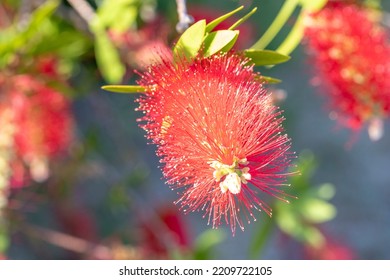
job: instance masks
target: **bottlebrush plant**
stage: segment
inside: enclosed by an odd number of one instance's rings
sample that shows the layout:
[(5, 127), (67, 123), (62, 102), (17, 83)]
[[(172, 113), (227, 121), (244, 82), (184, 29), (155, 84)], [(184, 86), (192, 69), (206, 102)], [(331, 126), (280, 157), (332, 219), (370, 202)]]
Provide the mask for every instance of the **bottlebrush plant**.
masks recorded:
[(263, 211), (271, 216), (272, 210), (261, 197), (263, 193), (287, 201), (284, 191), (287, 177), (292, 174), (288, 171), (293, 154), (290, 150), (290, 140), (283, 131), (281, 111), (273, 104), (271, 96), (263, 83), (277, 81), (272, 78), (262, 76), (253, 69), (253, 65), (272, 65), (287, 61), (289, 57), (272, 51), (252, 49), (239, 51), (233, 49), (239, 33), (235, 28), (257, 10), (255, 9), (227, 29), (214, 31), (215, 27), (229, 17), (243, 8), (241, 7), (208, 23), (204, 20), (200, 20), (187, 29), (177, 41), (171, 56), (162, 56), (160, 62), (150, 66), (148, 70), (140, 74), (139, 86), (104, 86), (106, 90), (125, 92), (137, 91), (142, 92), (137, 101), (144, 117), (139, 120), (150, 141), (157, 145), (157, 153), (163, 164), (162, 170), (167, 182), (171, 187), (180, 191), (181, 197), (176, 201), (184, 211), (204, 211), (209, 223), (216, 228), (226, 221), (234, 234), (237, 226), (244, 231), (244, 221), (256, 220), (253, 211)]

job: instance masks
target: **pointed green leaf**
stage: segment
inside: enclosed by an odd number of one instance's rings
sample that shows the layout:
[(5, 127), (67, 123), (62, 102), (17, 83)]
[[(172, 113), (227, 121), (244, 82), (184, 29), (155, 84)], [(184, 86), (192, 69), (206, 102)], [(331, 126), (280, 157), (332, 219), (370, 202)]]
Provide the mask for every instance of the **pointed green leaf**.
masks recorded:
[(273, 78), (274, 77), (264, 76), (259, 76), (258, 79), (259, 81), (269, 84), (277, 84), (283, 82), (279, 79)]
[(334, 196), (336, 191), (334, 186), (333, 185), (328, 183), (325, 183), (318, 187), (317, 192), (318, 197), (322, 199), (327, 200), (332, 199)]
[(206, 32), (210, 32), (217, 26), (228, 18), (244, 8), (244, 6), (241, 6), (236, 9), (218, 18), (207, 24), (206, 28)]
[(290, 58), (290, 56), (284, 55), (280, 53), (274, 51), (268, 50), (263, 50), (249, 49), (244, 51), (245, 56), (251, 59), (251, 60), (256, 66), (273, 65), (282, 63), (288, 61)]
[(59, 4), (59, 0), (49, 0), (51, 1), (47, 1), (34, 11), (31, 17), (28, 29), (35, 28), (39, 29), (39, 25), (54, 13), (57, 8)]
[(191, 26), (182, 34), (174, 48), (173, 53), (175, 61), (180, 60), (183, 56), (189, 59), (194, 58), (197, 54), (202, 45), (205, 34), (206, 22), (205, 20), (200, 20)]
[(306, 200), (300, 207), (300, 211), (301, 211), (304, 218), (310, 222), (315, 223), (322, 223), (328, 221), (332, 219), (336, 216), (336, 208), (331, 204), (323, 200), (314, 198), (311, 198)]
[(228, 30), (233, 30), (243, 23), (252, 15), (257, 11), (257, 7), (256, 7), (253, 9), (243, 17), (237, 21), (230, 27), (229, 26)]
[(303, 227), (302, 234), (300, 239), (305, 243), (307, 243), (314, 247), (320, 247), (324, 245), (325, 239), (323, 235), (319, 229), (315, 227), (311, 226), (305, 226), (307, 227)]
[(204, 56), (207, 57), (212, 55), (222, 50), (225, 51), (229, 51), (234, 44), (237, 39), (239, 33), (238, 31), (228, 30), (220, 30), (208, 34), (205, 39), (204, 42)]
[(104, 90), (119, 93), (136, 93), (145, 92), (146, 88), (142, 86), (130, 85), (107, 85), (100, 87)]

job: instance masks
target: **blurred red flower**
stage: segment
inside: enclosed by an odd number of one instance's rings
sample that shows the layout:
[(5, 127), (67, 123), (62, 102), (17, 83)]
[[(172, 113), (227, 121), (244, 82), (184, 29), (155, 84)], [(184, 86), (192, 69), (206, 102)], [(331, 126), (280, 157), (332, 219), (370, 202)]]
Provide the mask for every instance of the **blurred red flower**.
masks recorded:
[(355, 253), (351, 248), (344, 244), (339, 243), (327, 237), (323, 245), (319, 247), (305, 246), (304, 249), (304, 255), (305, 259), (320, 260), (351, 260), (356, 259)]
[(190, 250), (192, 245), (190, 239), (188, 226), (183, 219), (172, 206), (166, 206), (164, 207), (159, 207), (156, 212), (156, 217), (147, 216), (147, 219), (140, 221), (140, 235), (142, 239), (140, 247), (146, 259), (147, 258), (165, 258), (176, 249), (183, 253)]
[(252, 66), (247, 66), (248, 61), (239, 55), (232, 53), (215, 55), (207, 58), (198, 57), (192, 62), (183, 61), (176, 64), (167, 61), (153, 66), (143, 74), (139, 84), (147, 88), (146, 93), (139, 98), (139, 109), (146, 114), (140, 121), (146, 122), (141, 125), (147, 132), (148, 136), (158, 147), (157, 153), (162, 159), (164, 175), (170, 185), (182, 191), (182, 196), (177, 202), (187, 211), (201, 210), (206, 212), (213, 227), (218, 227), (224, 219), (234, 233), (237, 226), (244, 230), (242, 219), (254, 220), (253, 211), (262, 210), (271, 215), (271, 208), (260, 198), (259, 191), (283, 199), (284, 194), (281, 188), (284, 184), (288, 173), (287, 169), (290, 164), (290, 143), (287, 135), (283, 134), (281, 113), (272, 103), (272, 98), (265, 90)]
[(330, 97), (331, 106), (335, 111), (330, 116), (338, 119), (341, 124), (353, 130), (359, 130), (364, 123), (372, 122), (372, 128), (369, 135), (374, 139), (380, 137), (382, 131), (374, 131), (382, 129), (377, 120), (388, 117), (390, 113), (390, 48), (387, 38), (387, 34), (378, 22), (379, 15), (374, 12), (359, 6), (338, 2), (332, 2), (319, 12), (306, 15), (306, 42), (308, 49), (313, 54), (313, 61), (317, 70), (315, 81), (324, 85), (328, 89), (327, 93)]
[(0, 101), (0, 113), (11, 111), (12, 115), (11, 121), (13, 125), (13, 142), (14, 160), (11, 164), (13, 168), (12, 187), (19, 187), (27, 183), (27, 178), (31, 176), (34, 180), (39, 181), (46, 179), (48, 175), (48, 163), (49, 159), (63, 152), (68, 146), (72, 137), (73, 120), (70, 110), (70, 100), (54, 89), (48, 86), (42, 81), (30, 75), (24, 74), (0, 79), (0, 85), (2, 88), (2, 95)]
[(169, 55), (170, 50), (166, 43), (168, 36), (168, 25), (161, 19), (155, 19), (154, 21), (150, 22), (138, 30), (132, 30), (130, 29), (124, 32), (119, 32), (111, 29), (109, 33), (111, 39), (117, 47), (125, 63), (133, 69), (138, 69), (145, 70), (147, 66), (153, 63), (159, 62), (161, 53), (163, 55)]
[(96, 222), (92, 214), (85, 208), (78, 206), (75, 207), (70, 205), (63, 205), (55, 208), (55, 213), (58, 221), (62, 227), (65, 233), (67, 233), (73, 236), (81, 238), (85, 240), (90, 241), (96, 242), (98, 239), (98, 230)]

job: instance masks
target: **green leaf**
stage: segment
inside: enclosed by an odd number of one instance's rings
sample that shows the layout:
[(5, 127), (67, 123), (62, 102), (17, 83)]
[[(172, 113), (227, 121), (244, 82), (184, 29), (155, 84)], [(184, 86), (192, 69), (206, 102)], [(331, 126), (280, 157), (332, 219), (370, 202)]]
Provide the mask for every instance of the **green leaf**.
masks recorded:
[(316, 12), (320, 10), (325, 6), (328, 1), (329, 0), (300, 0), (300, 3), (304, 9), (310, 12)]
[(320, 230), (316, 228), (311, 226), (306, 226), (308, 227), (304, 227), (302, 233), (302, 241), (309, 244), (314, 247), (319, 247), (323, 245), (325, 241), (325, 239), (323, 235)]
[(182, 34), (174, 48), (173, 53), (175, 61), (179, 60), (184, 56), (190, 60), (196, 56), (202, 45), (205, 34), (206, 24), (206, 20), (200, 20), (191, 26)]
[[(47, 53), (55, 53), (59, 54), (63, 58), (78, 58), (85, 53), (88, 48), (92, 45), (90, 41), (83, 35), (79, 33), (72, 31), (64, 31), (53, 34), (56, 36), (47, 36), (44, 41), (40, 42), (39, 43), (33, 53), (33, 54), (37, 55)], [(57, 39), (61, 37), (61, 40)]]
[(275, 219), (273, 219), (269, 217), (265, 217), (266, 220), (261, 223), (258, 230), (256, 230), (249, 248), (249, 253), (251, 258), (254, 259), (258, 258), (261, 254), (266, 243), (275, 225)]
[(43, 4), (36, 10), (33, 12), (29, 26), (29, 28), (34, 29), (39, 29), (40, 24), (53, 14), (57, 8), (59, 4), (59, 0), (49, 0), (51, 1), (47, 1)]
[(332, 219), (336, 216), (336, 208), (331, 204), (323, 200), (314, 198), (310, 198), (305, 201), (300, 207), (300, 211), (301, 211), (303, 217), (308, 221), (314, 223), (322, 223), (328, 221)]
[(268, 50), (263, 50), (249, 49), (244, 51), (245, 56), (251, 59), (251, 60), (256, 66), (273, 65), (282, 63), (288, 61), (290, 58), (290, 56), (284, 55), (280, 53), (274, 51)]
[(253, 9), (243, 17), (236, 22), (230, 27), (229, 26), (228, 30), (233, 30), (243, 23), (244, 22), (252, 15), (257, 11), (257, 7), (256, 7)]
[(259, 81), (269, 84), (277, 84), (283, 82), (279, 79), (267, 76), (259, 76), (258, 79)]
[(104, 90), (119, 93), (138, 93), (145, 92), (145, 87), (133, 85), (106, 85), (101, 87)]
[(211, 252), (214, 246), (222, 242), (226, 238), (226, 234), (223, 231), (219, 230), (212, 229), (204, 231), (195, 241), (194, 252), (194, 258), (197, 259), (209, 259), (211, 254)]
[(38, 8), (32, 13), (28, 23), (21, 29), (19, 26), (13, 25), (6, 29), (1, 30), (0, 43), (0, 59), (5, 61), (6, 64), (9, 59), (14, 53), (19, 52), (25, 48), (31, 49), (35, 47), (36, 41), (39, 41), (44, 34), (46, 30), (47, 24), (51, 16), (55, 11), (60, 2), (52, 0), (53, 1), (47, 1)]
[(317, 193), (318, 197), (325, 200), (328, 200), (333, 198), (335, 194), (335, 188), (332, 184), (326, 183), (324, 183), (318, 188)]
[(105, 27), (111, 28), (117, 31), (125, 31), (135, 24), (137, 19), (138, 11), (138, 6), (140, 1), (136, 0), (118, 0), (114, 1), (110, 0), (104, 0), (97, 11), (96, 15), (100, 23)]
[(0, 220), (0, 253), (5, 253), (10, 244), (7, 232), (6, 231), (4, 228), (5, 227), (4, 222), (5, 221)]
[(240, 6), (240, 7), (226, 14), (225, 14), (218, 18), (207, 24), (206, 28), (206, 32), (210, 32), (217, 26), (228, 18), (244, 8), (244, 6)]
[(222, 50), (226, 52), (230, 50), (233, 46), (238, 37), (239, 31), (227, 30), (220, 30), (208, 34), (204, 40), (204, 56), (207, 57), (212, 55)]
[(95, 50), (96, 60), (100, 71), (105, 79), (110, 83), (116, 83), (120, 82), (125, 72), (125, 67), (122, 63), (118, 52), (105, 31), (101, 29), (97, 24), (93, 29), (95, 36)]

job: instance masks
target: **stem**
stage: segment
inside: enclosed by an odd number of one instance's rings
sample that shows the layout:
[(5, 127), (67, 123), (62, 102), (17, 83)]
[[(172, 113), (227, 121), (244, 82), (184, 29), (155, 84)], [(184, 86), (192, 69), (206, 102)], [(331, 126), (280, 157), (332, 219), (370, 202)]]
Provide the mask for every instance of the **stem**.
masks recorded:
[(109, 247), (89, 242), (83, 239), (66, 234), (52, 230), (36, 226), (28, 225), (23, 229), (32, 235), (46, 242), (59, 247), (81, 254), (85, 254), (92, 253), (93, 257), (100, 259), (112, 259), (112, 253)]
[(193, 17), (188, 14), (186, 6), (186, 0), (176, 0), (177, 6), (177, 10), (179, 21), (176, 26), (176, 28), (177, 32), (182, 33), (185, 31), (194, 20)]
[(304, 10), (301, 10), (301, 11), (292, 29), (285, 40), (283, 42), (277, 49), (276, 51), (283, 54), (288, 55), (292, 53), (299, 44), (301, 41), (304, 35), (304, 26), (303, 24)]
[(276, 36), (294, 11), (298, 3), (298, 0), (286, 0), (279, 12), (272, 23), (263, 35), (251, 48), (256, 49), (265, 49), (265, 48)]
[(77, 12), (87, 23), (91, 23), (91, 22), (95, 16), (96, 15), (94, 10), (93, 9), (89, 4), (89, 3), (84, 0), (68, 0), (69, 3)]
[(267, 218), (257, 233), (256, 233), (249, 250), (250, 258), (253, 259), (259, 259), (269, 236), (272, 231), (274, 225), (274, 221), (271, 217), (267, 217)]

